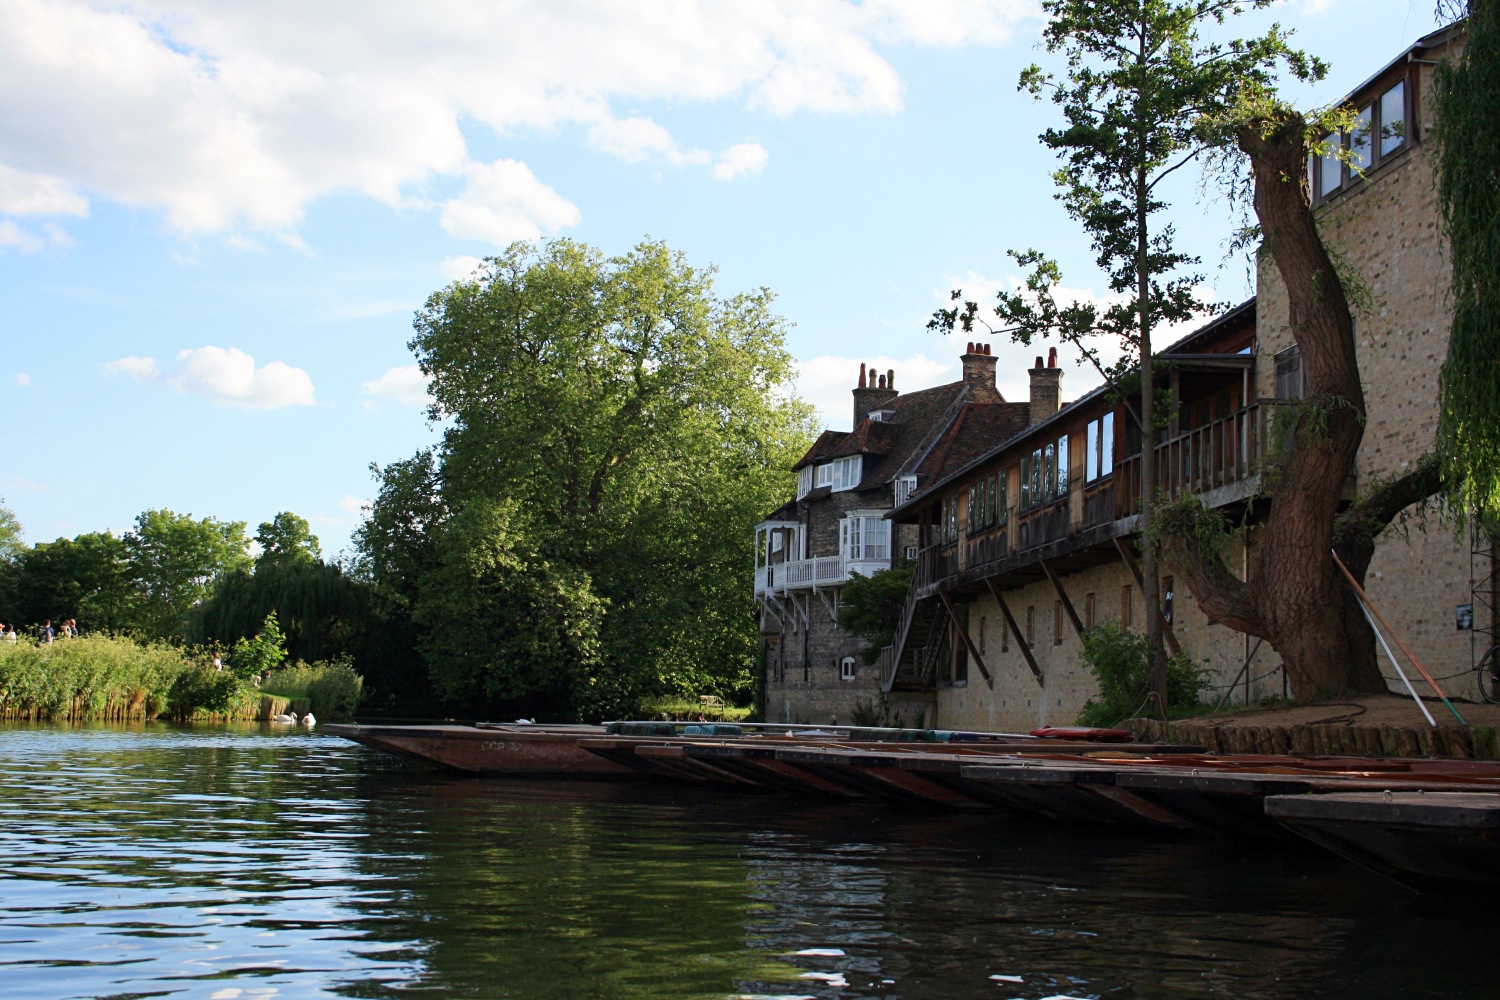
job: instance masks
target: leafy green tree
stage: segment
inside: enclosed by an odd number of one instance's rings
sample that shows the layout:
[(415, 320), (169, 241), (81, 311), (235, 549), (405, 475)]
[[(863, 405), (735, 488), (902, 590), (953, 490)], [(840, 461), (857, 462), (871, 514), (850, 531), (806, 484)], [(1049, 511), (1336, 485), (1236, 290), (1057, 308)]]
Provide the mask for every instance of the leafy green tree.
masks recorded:
[(221, 522), (211, 517), (198, 520), (163, 509), (147, 511), (138, 516), (134, 530), (125, 535), (132, 575), (138, 586), (141, 600), (139, 619), (141, 629), (148, 637), (171, 638), (181, 635), (190, 609), (208, 596), (212, 586), (223, 575), (251, 565), (244, 522)]
[(15, 515), (4, 503), (4, 498), (0, 496), (0, 560), (14, 560), (25, 549), (22, 525)]
[(900, 622), (914, 570), (913, 563), (903, 563), (888, 570), (878, 572), (868, 577), (855, 574), (844, 587), (839, 603), (838, 621), (841, 628), (869, 643), (862, 655), (866, 664), (874, 664), (883, 647), (892, 643)]
[(1456, 4), (1467, 16), (1464, 51), (1458, 62), (1439, 65), (1434, 74), (1439, 204), (1451, 249), (1452, 277), (1450, 298), (1454, 311), (1447, 356), (1440, 377), (1439, 449), (1445, 482), (1459, 501), (1460, 510), (1477, 512), (1483, 525), (1500, 525), (1500, 362), (1500, 239), (1495, 235), (1500, 214), (1500, 26), (1500, 4), (1489, 2)]
[(27, 550), (22, 537), (23, 531), (20, 522), (0, 498), (0, 620), (9, 625), (17, 619), (20, 567), (20, 556)]
[(80, 629), (111, 632), (128, 631), (137, 627), (138, 594), (125, 541), (109, 532), (81, 534), (72, 539), (60, 538), (51, 543), (39, 543), (20, 555), (17, 605), (19, 618), (26, 621), (77, 619)]
[(233, 645), (227, 660), (227, 665), (235, 677), (245, 681), (276, 669), (286, 660), (288, 653), (276, 613), (272, 611), (265, 618), (254, 638), (241, 638)]
[(280, 512), (269, 522), (261, 522), (254, 538), (262, 549), (256, 560), (257, 571), (266, 566), (296, 564), (310, 564), (320, 561), (322, 554), (318, 538), (311, 533), (309, 521), (291, 512)]
[[(784, 346), (785, 322), (771, 313), (768, 290), (719, 299), (713, 293), (711, 270), (696, 269), (661, 243), (645, 243), (614, 259), (566, 239), (539, 246), (516, 243), (475, 277), (434, 294), (417, 317), (412, 345), (435, 400), (429, 416), (447, 424), (441, 449), (382, 470), (380, 494), (359, 537), (363, 560), (383, 597), (410, 608), (425, 634), (421, 644), (435, 681), (443, 691), (491, 698), (545, 695), (560, 713), (609, 711), (641, 697), (707, 685), (720, 689), (748, 688), (756, 638), (752, 599), (753, 524), (788, 489), (788, 468), (810, 439), (810, 410), (788, 396), (793, 363)], [(483, 655), (487, 637), (507, 650), (505, 657)]]

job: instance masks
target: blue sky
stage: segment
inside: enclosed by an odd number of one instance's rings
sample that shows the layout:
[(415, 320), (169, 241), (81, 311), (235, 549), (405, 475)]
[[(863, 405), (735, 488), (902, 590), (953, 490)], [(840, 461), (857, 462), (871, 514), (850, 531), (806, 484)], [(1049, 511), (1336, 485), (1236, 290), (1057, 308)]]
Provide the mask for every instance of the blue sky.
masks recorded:
[[(374, 488), (368, 465), (401, 459), (434, 440), (407, 345), (412, 313), (428, 295), (513, 239), (567, 235), (616, 253), (651, 235), (718, 269), (721, 294), (763, 285), (775, 290), (803, 374), (798, 389), (835, 425), (847, 424), (847, 400), (861, 360), (896, 370), (901, 390), (953, 379), (962, 345), (925, 332), (924, 323), (956, 284), (985, 293), (1015, 278), (1005, 250), (1036, 245), (1061, 260), (1066, 286), (1096, 297), (1104, 289), (1082, 236), (1052, 199), (1052, 158), (1035, 140), (1057, 114), (1014, 89), (1021, 67), (1044, 58), (1037, 5), (1023, 0), (752, 0), (748, 2), (344, 3), (268, 0), (243, 6), (178, 0), (102, 4), (0, 0), (0, 493), (33, 542), (99, 529), (125, 530), (141, 510), (158, 507), (256, 524), (288, 509), (310, 519), (330, 556), (343, 548)], [(1299, 44), (1333, 62), (1329, 81), (1296, 97), (1308, 103), (1335, 101), (1434, 26), (1432, 0), (1292, 0), (1225, 31), (1244, 35), (1276, 19), (1296, 30)], [(1176, 222), (1222, 302), (1248, 295), (1245, 263), (1222, 260), (1230, 213), (1186, 173), (1171, 195)], [(1022, 399), (1031, 350), (998, 343), (1001, 391)], [(1096, 384), (1066, 358), (1065, 399)]]

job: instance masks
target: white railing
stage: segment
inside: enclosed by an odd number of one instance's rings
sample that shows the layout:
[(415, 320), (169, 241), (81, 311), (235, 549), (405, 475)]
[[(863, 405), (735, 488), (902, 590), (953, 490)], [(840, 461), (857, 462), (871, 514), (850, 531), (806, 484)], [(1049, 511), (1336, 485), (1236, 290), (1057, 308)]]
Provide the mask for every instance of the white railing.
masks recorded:
[(841, 556), (825, 556), (774, 564), (756, 569), (755, 584), (757, 597), (767, 592), (780, 593), (788, 590), (840, 585), (847, 582), (852, 572), (868, 575), (890, 567), (890, 546), (884, 542), (861, 546), (858, 559), (847, 559)]

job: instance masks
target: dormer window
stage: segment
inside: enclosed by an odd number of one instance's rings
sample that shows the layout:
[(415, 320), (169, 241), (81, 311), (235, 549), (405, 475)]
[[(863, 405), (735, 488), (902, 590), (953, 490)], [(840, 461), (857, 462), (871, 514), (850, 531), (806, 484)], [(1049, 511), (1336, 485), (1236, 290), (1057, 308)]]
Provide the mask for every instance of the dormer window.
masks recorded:
[(871, 411), (867, 417), (873, 422), (889, 422), (894, 416), (896, 412), (892, 409), (879, 409)]
[(893, 482), (894, 486), (894, 503), (898, 506), (905, 503), (916, 490), (917, 478), (913, 473), (897, 477)]
[[(1407, 90), (1403, 81), (1397, 81), (1372, 101), (1357, 110), (1355, 123), (1348, 133), (1329, 133), (1320, 139), (1320, 154), (1309, 156), (1309, 180), (1314, 202), (1319, 203), (1346, 187), (1363, 173), (1376, 169), (1389, 158), (1409, 145)], [(1340, 154), (1341, 149), (1348, 156), (1347, 164)]]
[(814, 466), (808, 465), (799, 470), (798, 475), (797, 498), (799, 500), (806, 496), (813, 489), (814, 475)]
[(862, 477), (862, 456), (857, 455), (835, 460), (829, 464), (830, 472), (830, 486), (834, 492), (852, 489), (858, 485)]

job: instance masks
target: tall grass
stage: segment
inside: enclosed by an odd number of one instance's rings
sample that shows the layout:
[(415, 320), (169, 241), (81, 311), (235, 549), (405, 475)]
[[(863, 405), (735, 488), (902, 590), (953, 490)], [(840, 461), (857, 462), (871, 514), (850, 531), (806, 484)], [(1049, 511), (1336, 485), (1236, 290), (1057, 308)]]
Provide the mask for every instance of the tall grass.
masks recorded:
[(272, 672), (260, 686), (260, 693), (299, 700), (305, 700), (316, 717), (332, 720), (352, 718), (362, 693), (363, 679), (346, 660), (339, 659), (331, 662), (316, 662), (312, 664), (297, 662), (288, 667)]
[(191, 663), (183, 650), (163, 644), (142, 644), (123, 638), (95, 635), (56, 641), (49, 645), (0, 643), (0, 718), (36, 720), (119, 720), (153, 718), (164, 710), (173, 684)]

